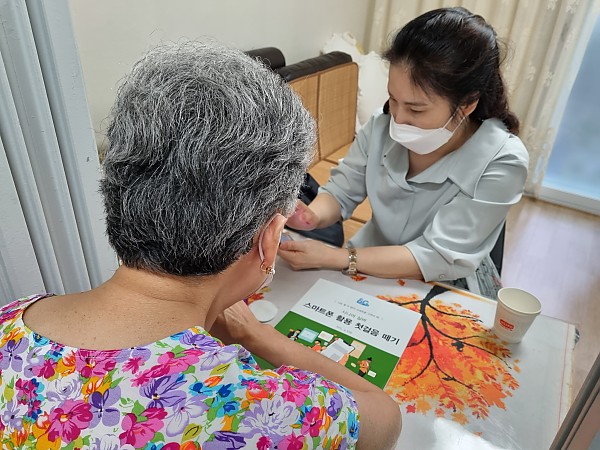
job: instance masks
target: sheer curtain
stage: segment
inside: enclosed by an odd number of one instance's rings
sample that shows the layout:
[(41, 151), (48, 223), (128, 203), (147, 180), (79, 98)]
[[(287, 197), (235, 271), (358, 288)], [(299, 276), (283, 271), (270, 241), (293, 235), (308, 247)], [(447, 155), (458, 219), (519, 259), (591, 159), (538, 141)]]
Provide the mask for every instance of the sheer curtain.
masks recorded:
[(458, 1), (437, 0), (373, 0), (372, 16), (366, 33), (368, 50), (382, 51), (396, 30), (411, 19), (429, 10), (441, 7), (462, 6), (474, 13), (482, 15), (495, 29), (498, 35), (508, 46), (508, 57), (505, 64), (504, 73), (510, 96), (511, 108), (521, 120), (520, 136), (530, 152), (530, 170), (525, 192), (535, 196), (539, 195), (543, 177), (566, 102), (577, 73), (599, 6), (599, 0), (501, 0), (493, 1), (483, 0)]

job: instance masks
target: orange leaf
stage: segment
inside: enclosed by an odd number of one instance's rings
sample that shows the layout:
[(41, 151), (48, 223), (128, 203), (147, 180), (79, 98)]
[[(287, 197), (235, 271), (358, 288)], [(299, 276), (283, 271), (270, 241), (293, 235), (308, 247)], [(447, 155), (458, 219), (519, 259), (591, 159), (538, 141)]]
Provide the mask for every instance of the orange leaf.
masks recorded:
[(503, 393), (501, 385), (486, 384), (480, 388), (480, 392), (490, 406), (495, 405), (502, 409), (505, 409), (505, 405), (502, 400), (507, 396)]
[(452, 415), (452, 419), (456, 422), (462, 425), (464, 425), (468, 423), (468, 419), (462, 412), (458, 412), (453, 414)]
[(428, 401), (422, 399), (418, 399), (416, 403), (416, 410), (419, 412), (424, 414), (428, 412), (431, 408), (431, 406)]

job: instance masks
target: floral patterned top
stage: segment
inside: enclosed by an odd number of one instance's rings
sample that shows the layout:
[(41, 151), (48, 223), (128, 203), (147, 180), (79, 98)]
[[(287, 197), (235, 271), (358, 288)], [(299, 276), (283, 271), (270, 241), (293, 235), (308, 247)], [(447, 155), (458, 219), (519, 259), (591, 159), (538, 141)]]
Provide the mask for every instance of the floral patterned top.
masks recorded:
[(358, 435), (358, 418), (356, 402), (347, 389), (316, 374), (287, 366), (272, 371), (259, 369), (251, 354), (239, 345), (226, 346), (198, 326), (142, 347), (105, 351), (69, 347), (34, 333), (23, 323), (22, 316), (26, 307), (47, 295), (39, 295), (20, 299), (0, 309), (0, 440), (2, 448), (51, 449), (175, 449), (232, 449), (249, 448), (263, 450), (337, 449), (354, 448)]

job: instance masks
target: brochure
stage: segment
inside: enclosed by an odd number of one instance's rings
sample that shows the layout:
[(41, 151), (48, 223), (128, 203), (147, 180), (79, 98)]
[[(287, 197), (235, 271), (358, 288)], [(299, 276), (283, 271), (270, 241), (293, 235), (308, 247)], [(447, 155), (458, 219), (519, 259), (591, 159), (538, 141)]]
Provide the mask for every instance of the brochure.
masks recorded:
[[(397, 305), (320, 278), (282, 319), (275, 328), (289, 338), (313, 349), (348, 368), (381, 388), (385, 386), (409, 341), (421, 317), (418, 313)], [(266, 365), (261, 360), (261, 366)]]

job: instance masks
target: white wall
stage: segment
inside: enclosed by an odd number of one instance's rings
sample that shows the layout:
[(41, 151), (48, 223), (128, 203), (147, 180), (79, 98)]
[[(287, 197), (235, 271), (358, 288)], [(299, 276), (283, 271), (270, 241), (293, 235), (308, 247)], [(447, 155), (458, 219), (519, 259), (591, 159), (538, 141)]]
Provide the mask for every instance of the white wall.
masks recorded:
[(350, 31), (362, 44), (370, 14), (371, 0), (305, 0), (301, 1), (275, 0), (111, 0), (94, 1), (69, 0), (70, 7), (81, 59), (92, 120), (99, 146), (102, 146), (103, 134), (107, 125), (106, 120), (114, 98), (114, 88), (145, 50), (162, 41), (176, 41), (183, 38), (196, 39), (206, 36), (211, 36), (227, 44), (245, 50), (270, 46), (278, 47), (285, 56), (288, 64), (318, 55), (320, 49), (333, 32)]

